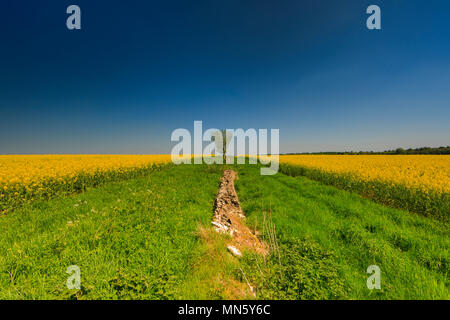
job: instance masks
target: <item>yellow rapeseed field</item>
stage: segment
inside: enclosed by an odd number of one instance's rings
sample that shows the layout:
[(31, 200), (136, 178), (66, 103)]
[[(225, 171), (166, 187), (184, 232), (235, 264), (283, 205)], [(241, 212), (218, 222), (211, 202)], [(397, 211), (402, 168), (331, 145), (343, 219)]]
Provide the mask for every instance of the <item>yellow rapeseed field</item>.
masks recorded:
[[(365, 196), (389, 205), (446, 219), (449, 211), (450, 179), (450, 156), (446, 155), (281, 155), (279, 163), (292, 165), (298, 169), (280, 168), (281, 172), (288, 174), (304, 174), (310, 178), (324, 183), (360, 193)], [(47, 199), (57, 195), (66, 195), (82, 191), (106, 182), (139, 176), (157, 170), (161, 164), (171, 163), (171, 155), (0, 155), (0, 213), (6, 213), (21, 203), (38, 199)], [(308, 172), (295, 170), (305, 167)]]
[(61, 180), (72, 179), (81, 173), (90, 174), (98, 172), (103, 172), (143, 167), (152, 164), (166, 163), (170, 161), (170, 155), (0, 155), (0, 185), (5, 189), (12, 185), (35, 185), (47, 179)]
[(310, 168), (319, 169), (323, 171), (341, 174), (352, 174), (364, 181), (378, 180), (387, 183), (401, 184), (411, 188), (419, 189), (426, 192), (430, 190), (447, 193), (450, 193), (450, 156), (446, 155), (282, 155), (279, 162)]

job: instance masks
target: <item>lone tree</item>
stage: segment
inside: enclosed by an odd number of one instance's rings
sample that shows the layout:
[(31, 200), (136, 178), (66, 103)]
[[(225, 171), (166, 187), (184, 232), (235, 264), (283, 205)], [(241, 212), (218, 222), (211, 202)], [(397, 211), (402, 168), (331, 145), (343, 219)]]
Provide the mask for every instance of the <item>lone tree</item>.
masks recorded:
[(227, 148), (233, 137), (232, 133), (225, 130), (221, 130), (215, 132), (212, 137), (212, 140), (215, 142), (217, 150), (223, 155), (223, 162), (225, 165), (226, 161), (226, 156)]

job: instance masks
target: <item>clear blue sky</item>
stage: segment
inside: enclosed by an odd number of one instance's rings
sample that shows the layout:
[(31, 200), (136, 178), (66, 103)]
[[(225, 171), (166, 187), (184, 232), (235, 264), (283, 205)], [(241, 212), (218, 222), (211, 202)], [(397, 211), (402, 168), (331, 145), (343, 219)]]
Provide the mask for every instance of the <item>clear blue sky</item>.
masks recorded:
[[(203, 120), (204, 128), (280, 128), (281, 152), (380, 150), (401, 147), (450, 145), (450, 1), (363, 1), (299, 1), (234, 0), (158, 1), (42, 0), (38, 1), (2, 0), (0, 6), (0, 154), (55, 153), (167, 153), (171, 150), (170, 133), (178, 127), (192, 129), (194, 120)], [(66, 27), (66, 7), (71, 4), (80, 5), (82, 13), (82, 31), (69, 31)], [(371, 4), (380, 5), (382, 13), (382, 31), (369, 31), (366, 27), (366, 7)]]

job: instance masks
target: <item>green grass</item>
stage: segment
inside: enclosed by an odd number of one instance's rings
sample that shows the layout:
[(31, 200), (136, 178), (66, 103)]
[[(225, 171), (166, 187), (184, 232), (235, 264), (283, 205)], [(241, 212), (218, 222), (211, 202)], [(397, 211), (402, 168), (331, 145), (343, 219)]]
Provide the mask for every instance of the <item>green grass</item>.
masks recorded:
[(388, 206), (416, 213), (437, 219), (447, 223), (449, 218), (450, 210), (450, 194), (430, 190), (426, 192), (417, 188), (412, 188), (399, 184), (376, 180), (363, 181), (356, 176), (351, 174), (341, 174), (295, 165), (280, 163), (280, 172), (292, 176), (303, 176), (313, 180), (345, 190), (357, 193), (367, 198)]
[[(357, 195), (301, 177), (291, 177), (280, 173), (274, 176), (261, 176), (257, 165), (234, 166), (239, 173), (236, 188), (249, 224), (262, 231), (263, 211), (270, 212), (276, 229), (281, 254), (264, 258), (247, 252), (240, 261), (226, 251), (226, 238), (213, 232), (211, 226), (213, 203), (224, 167), (199, 165), (180, 165), (122, 181), (105, 182), (97, 187), (86, 187), (83, 193), (72, 195), (56, 195), (50, 199), (25, 203), (0, 218), (0, 299), (203, 299), (248, 298), (243, 271), (257, 290), (260, 299), (449, 299), (449, 225), (437, 220), (380, 205)], [(381, 268), (381, 290), (368, 290), (366, 268), (373, 263)], [(68, 290), (66, 268), (77, 264), (81, 270), (81, 290)]]
[[(250, 255), (245, 261), (246, 271), (260, 287), (259, 297), (266, 298), (299, 299), (449, 299), (449, 261), (450, 235), (448, 224), (418, 215), (380, 205), (357, 195), (312, 181), (304, 177), (292, 177), (281, 174), (273, 176), (261, 176), (254, 166), (240, 166), (236, 187), (244, 211), (249, 218), (249, 224), (262, 227), (263, 211), (271, 212), (280, 245), (281, 265), (277, 256), (264, 260)], [(366, 270), (369, 265), (378, 265), (381, 269), (381, 290), (368, 290), (366, 283), (367, 277)]]
[[(109, 183), (74, 196), (54, 198), (48, 201), (40, 201), (25, 205), (0, 218), (0, 299), (160, 299), (189, 298), (190, 291), (183, 289), (183, 283), (188, 279), (194, 286), (196, 282), (186, 276), (192, 273), (190, 269), (207, 250), (197, 234), (200, 225), (210, 225), (213, 203), (222, 171), (218, 167), (190, 166), (181, 166), (160, 171), (144, 177)], [(71, 265), (78, 265), (81, 269), (81, 290), (69, 290), (66, 286), (66, 268)]]
[(169, 163), (165, 164), (150, 164), (146, 166), (134, 168), (120, 168), (120, 170), (98, 171), (91, 173), (80, 172), (76, 175), (71, 177), (53, 178), (46, 178), (42, 183), (37, 186), (33, 187), (21, 184), (10, 185), (7, 189), (0, 188), (0, 214), (7, 214), (17, 208), (27, 203), (32, 203), (38, 200), (48, 200), (60, 196), (68, 196), (86, 191), (88, 188), (100, 186), (108, 182), (119, 181), (146, 176), (155, 171), (169, 168), (173, 165)]

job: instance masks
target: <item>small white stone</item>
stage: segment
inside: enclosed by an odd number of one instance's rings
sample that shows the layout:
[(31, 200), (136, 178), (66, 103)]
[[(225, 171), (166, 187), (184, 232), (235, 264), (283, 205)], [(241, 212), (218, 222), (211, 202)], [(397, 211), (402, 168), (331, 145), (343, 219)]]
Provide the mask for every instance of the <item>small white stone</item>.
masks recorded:
[(220, 229), (224, 229), (225, 231), (228, 230), (228, 227), (217, 222), (213, 221), (212, 220), (212, 224), (218, 228)]
[(234, 255), (241, 258), (242, 254), (239, 249), (238, 249), (235, 247), (231, 245), (228, 245), (227, 247), (230, 252)]

